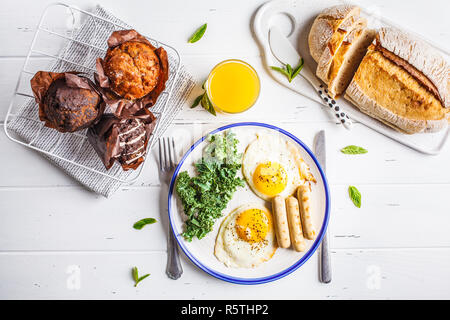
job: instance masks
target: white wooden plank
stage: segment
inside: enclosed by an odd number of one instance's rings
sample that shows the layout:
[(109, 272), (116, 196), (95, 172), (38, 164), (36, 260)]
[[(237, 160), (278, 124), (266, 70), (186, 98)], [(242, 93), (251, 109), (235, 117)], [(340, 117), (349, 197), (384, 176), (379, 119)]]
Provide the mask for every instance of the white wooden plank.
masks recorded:
[[(0, 228), (6, 233), (2, 235), (0, 242), (0, 250), (153, 250), (165, 250), (166, 244), (166, 236), (167, 216), (159, 208), (165, 206), (161, 202), (167, 202), (167, 193), (159, 187), (124, 190), (108, 200), (102, 197), (81, 189), (64, 188), (48, 189), (36, 189), (27, 191), (13, 190), (2, 194), (0, 198), (0, 210), (4, 222)], [(141, 218), (154, 217), (160, 222), (147, 226), (140, 231), (133, 229), (133, 224)], [(9, 227), (11, 232), (6, 231)]]
[(73, 179), (47, 160), (38, 152), (12, 141), (8, 139), (4, 132), (4, 124), (0, 125), (0, 143), (2, 147), (1, 155), (7, 155), (2, 162), (0, 173), (0, 184), (3, 186), (27, 186), (31, 187), (36, 186), (46, 186), (50, 185), (55, 186), (76, 186), (77, 184)]
[[(24, 250), (28, 251), (37, 250), (128, 250), (166, 250), (167, 207), (166, 202), (167, 193), (166, 188), (150, 187), (124, 189), (108, 200), (81, 189), (64, 188), (13, 189), (0, 191), (0, 210), (2, 222), (0, 226), (0, 249), (5, 251)], [(332, 202), (330, 230), (331, 248), (379, 248), (450, 247), (450, 238), (448, 234), (450, 219), (447, 208), (444, 204), (450, 191), (450, 185), (446, 185), (357, 185), (362, 194), (362, 209), (356, 208), (349, 198), (346, 185), (335, 185), (331, 187)], [(139, 231), (132, 228), (134, 222), (147, 217), (155, 217), (160, 223), (147, 226)]]
[[(450, 281), (448, 270), (450, 266), (450, 249), (416, 250), (337, 251), (332, 253), (333, 279), (332, 284), (324, 285), (317, 281), (317, 255), (313, 256), (306, 264), (290, 275), (275, 282), (254, 286), (235, 285), (218, 280), (204, 273), (182, 258), (184, 273), (178, 281), (168, 279), (165, 275), (166, 254), (161, 252), (135, 253), (67, 253), (0, 254), (0, 299), (191, 299), (346, 299), (350, 298), (363, 299), (448, 299), (450, 295), (449, 287)], [(130, 269), (136, 265), (140, 272), (152, 274), (135, 288)]]
[[(177, 49), (184, 54), (199, 54), (212, 53), (234, 55), (238, 53), (257, 53), (258, 49), (255, 43), (247, 42), (251, 37), (251, 31), (249, 27), (249, 22), (256, 7), (264, 1), (250, 2), (237, 2), (233, 3), (220, 1), (196, 2), (188, 3), (182, 0), (171, 1), (170, 7), (157, 5), (152, 2), (145, 2), (133, 0), (125, 5), (120, 1), (99, 1), (97, 2), (144, 34), (160, 40), (168, 44), (177, 44)], [(41, 14), (47, 5), (54, 2), (50, 0), (40, 1), (23, 1), (11, 2), (7, 1), (1, 13), (0, 38), (15, 37), (16, 41), (10, 42), (7, 50), (4, 45), (0, 51), (0, 56), (9, 56), (26, 55)], [(194, 31), (204, 23), (208, 23), (208, 31), (203, 38), (200, 46), (186, 43)], [(74, 5), (84, 10), (91, 10), (95, 5), (90, 0), (77, 1)], [(20, 6), (27, 6), (27, 14), (22, 13), (16, 9)], [(240, 10), (235, 10), (238, 4)], [(164, 27), (170, 24), (170, 28)], [(228, 28), (223, 28), (224, 24)]]
[[(219, 55), (235, 56), (241, 54), (255, 54), (258, 50), (254, 41), (249, 41), (251, 37), (250, 22), (256, 8), (265, 1), (222, 1), (218, 0), (203, 2), (197, 1), (189, 3), (183, 0), (172, 0), (169, 7), (156, 5), (152, 1), (144, 2), (136, 0), (131, 0), (125, 3), (119, 0), (100, 0), (99, 4), (103, 5), (115, 14), (142, 32), (171, 44), (176, 45), (183, 55), (213, 53)], [(408, 1), (408, 10), (405, 10), (404, 4), (398, 1), (387, 2), (382, 0), (371, 1), (365, 0), (352, 1), (359, 3), (407, 28), (414, 30), (436, 42), (446, 44), (449, 36), (450, 24), (446, 15), (447, 9), (437, 10), (435, 8), (448, 8), (448, 3), (444, 0), (432, 0), (426, 7), (421, 0)], [(0, 39), (15, 39), (0, 48), (0, 56), (23, 56), (27, 52), (41, 13), (52, 0), (35, 1), (27, 0), (3, 1), (0, 16)], [(208, 22), (208, 30), (203, 40), (195, 45), (188, 44), (187, 39), (204, 22)], [(75, 5), (82, 9), (89, 9), (93, 7), (92, 1), (80, 0)], [(411, 12), (421, 12), (422, 19), (411, 19)], [(439, 29), (437, 33), (435, 23), (429, 23), (429, 18), (439, 22)], [(27, 10), (17, 10), (17, 8), (27, 8)]]
[(332, 203), (330, 228), (331, 238), (331, 247), (336, 248), (386, 248), (390, 247), (401, 248), (426, 247), (450, 247), (450, 238), (448, 234), (449, 207), (445, 205), (450, 189), (450, 185), (411, 185), (356, 185), (362, 195), (362, 205), (360, 209), (356, 208), (350, 200), (347, 185), (332, 186)]
[[(428, 156), (420, 154), (384, 137), (360, 124), (356, 124), (351, 132), (346, 131), (343, 127), (325, 122), (313, 122), (297, 124), (293, 123), (281, 123), (273, 121), (266, 121), (293, 133), (311, 147), (315, 135), (320, 129), (325, 129), (327, 134), (327, 176), (330, 184), (384, 183), (393, 184), (404, 183), (408, 184), (427, 183), (450, 183), (450, 171), (439, 169), (445, 167), (445, 160), (450, 156), (450, 149), (448, 145), (439, 156)], [(59, 169), (44, 159), (36, 152), (8, 140), (4, 134), (0, 132), (0, 142), (5, 153), (9, 156), (3, 160), (3, 164), (0, 168), (0, 187), (79, 186), (74, 180), (67, 176)], [(177, 123), (170, 127), (166, 134), (175, 137), (179, 156), (183, 154), (193, 143), (203, 135), (225, 124), (215, 123), (199, 123), (195, 124)], [(155, 185), (159, 184), (157, 173), (157, 147), (146, 162), (141, 176), (135, 185), (142, 186)], [(343, 146), (354, 144), (362, 146), (369, 150), (369, 154), (354, 156), (344, 155), (339, 151)]]

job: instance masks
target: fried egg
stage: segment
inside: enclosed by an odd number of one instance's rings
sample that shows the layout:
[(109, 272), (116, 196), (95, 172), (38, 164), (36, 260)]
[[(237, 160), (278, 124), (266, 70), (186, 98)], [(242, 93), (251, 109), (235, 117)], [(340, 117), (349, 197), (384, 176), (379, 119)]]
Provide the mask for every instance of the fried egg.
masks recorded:
[(217, 259), (223, 263), (228, 267), (241, 268), (252, 268), (257, 266), (266, 261), (270, 260), (274, 254), (277, 248), (271, 212), (263, 206), (256, 204), (248, 204), (239, 207), (226, 216), (220, 227), (216, 240), (214, 252)]
[(301, 173), (302, 168), (298, 165), (304, 160), (295, 152), (299, 153), (298, 148), (291, 143), (282, 138), (281, 135), (265, 134), (267, 135), (260, 135), (252, 142), (248, 146), (244, 154), (242, 162), (242, 172), (249, 186), (257, 196), (265, 200), (269, 201), (277, 195), (287, 197), (293, 194), (299, 185), (304, 183), (303, 175)]

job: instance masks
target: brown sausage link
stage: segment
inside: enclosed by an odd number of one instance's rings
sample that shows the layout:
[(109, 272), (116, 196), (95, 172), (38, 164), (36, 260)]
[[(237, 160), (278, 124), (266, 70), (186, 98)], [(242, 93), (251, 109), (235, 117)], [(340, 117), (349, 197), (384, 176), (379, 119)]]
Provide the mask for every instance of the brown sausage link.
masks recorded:
[(309, 185), (303, 185), (298, 188), (297, 193), (297, 197), (299, 201), (300, 205), (300, 213), (303, 229), (304, 237), (310, 240), (314, 240), (317, 234), (313, 223), (311, 215), (310, 206), (311, 191)]
[(287, 213), (291, 240), (293, 246), (296, 251), (301, 252), (306, 249), (306, 242), (303, 236), (301, 223), (300, 219), (299, 206), (298, 200), (294, 197), (290, 196), (286, 200)]
[(291, 244), (286, 208), (286, 204), (284, 198), (280, 196), (277, 196), (272, 199), (272, 208), (274, 215), (274, 223), (275, 227), (278, 246), (282, 248), (289, 248)]

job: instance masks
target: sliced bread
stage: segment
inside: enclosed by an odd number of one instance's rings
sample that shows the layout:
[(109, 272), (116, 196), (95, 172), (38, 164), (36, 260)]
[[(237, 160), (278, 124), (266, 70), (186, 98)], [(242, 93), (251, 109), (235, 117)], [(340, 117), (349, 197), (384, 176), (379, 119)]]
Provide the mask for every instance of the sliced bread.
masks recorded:
[(347, 33), (358, 19), (360, 14), (360, 7), (349, 5), (338, 5), (326, 9), (321, 12), (314, 21), (310, 31), (308, 41), (311, 55), (317, 63), (328, 45), (332, 51), (333, 50), (340, 45)]
[(320, 57), (316, 71), (316, 75), (323, 81), (328, 85), (328, 78), (330, 70), (331, 65), (333, 60), (338, 53), (341, 48), (343, 44), (351, 44), (355, 38), (361, 34), (362, 30), (366, 28), (367, 24), (367, 20), (364, 18), (358, 18), (357, 22), (354, 22), (347, 33), (343, 34), (336, 33), (339, 37), (338, 42), (333, 42), (336, 38), (334, 36)]
[(449, 85), (450, 67), (435, 49), (423, 42), (399, 30), (392, 28), (382, 28), (377, 35), (375, 43), (370, 46), (366, 53), (346, 91), (346, 97), (356, 105), (360, 110), (402, 132), (410, 134), (422, 132), (435, 132), (447, 127), (448, 123), (449, 109), (447, 108), (449, 99)]
[(347, 88), (366, 53), (369, 46), (373, 41), (377, 31), (369, 29), (357, 29), (354, 33), (354, 37), (349, 37), (349, 40), (344, 42), (339, 51), (335, 56), (331, 64), (328, 78), (329, 94), (333, 97), (337, 97), (343, 94)]
[(316, 73), (318, 77), (328, 85), (329, 94), (334, 98), (338, 97), (345, 91), (365, 54), (369, 45), (373, 42), (376, 32), (365, 28), (365, 23), (354, 28), (346, 37), (339, 49), (330, 61), (324, 60), (319, 63)]

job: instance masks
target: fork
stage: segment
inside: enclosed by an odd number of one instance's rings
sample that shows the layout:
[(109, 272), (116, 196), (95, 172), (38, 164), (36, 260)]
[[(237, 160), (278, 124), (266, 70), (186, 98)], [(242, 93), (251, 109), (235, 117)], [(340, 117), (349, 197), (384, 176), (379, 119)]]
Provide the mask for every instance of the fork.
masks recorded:
[[(176, 165), (175, 156), (175, 144), (173, 138), (159, 138), (159, 163), (161, 172), (165, 179), (168, 186), (174, 169)], [(174, 234), (170, 226), (170, 222), (169, 221), (168, 240), (168, 245), (167, 250), (168, 254), (166, 272), (169, 278), (176, 280), (182, 275), (183, 271), (180, 260), (177, 242)]]

